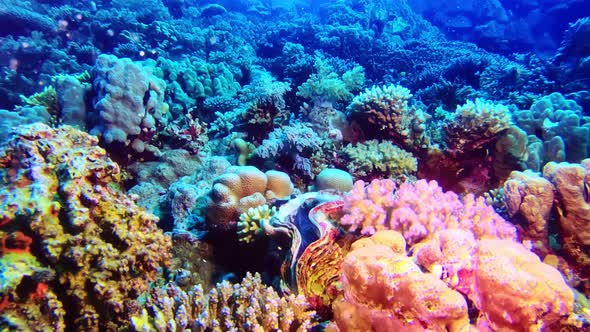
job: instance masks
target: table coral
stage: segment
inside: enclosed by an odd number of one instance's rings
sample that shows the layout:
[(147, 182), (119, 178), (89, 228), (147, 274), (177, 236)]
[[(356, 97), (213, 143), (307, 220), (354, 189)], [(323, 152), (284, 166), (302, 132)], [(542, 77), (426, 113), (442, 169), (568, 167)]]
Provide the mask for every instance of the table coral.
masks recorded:
[(184, 291), (171, 283), (161, 287), (154, 288), (146, 299), (145, 310), (131, 317), (132, 327), (136, 331), (224, 331), (310, 331), (317, 323), (314, 318), (315, 313), (308, 309), (309, 305), (303, 296), (290, 295), (281, 297), (270, 287), (263, 285), (259, 274), (251, 275), (249, 272), (240, 284), (231, 284), (226, 281), (220, 283), (207, 294), (199, 284), (188, 291)]
[[(32, 273), (26, 272), (25, 276), (35, 276), (48, 269), (53, 275), (47, 283), (48, 288), (39, 295), (21, 299), (21, 293), (12, 293), (2, 315), (7, 321), (23, 320), (26, 327), (35, 330), (103, 330), (125, 325), (127, 310), (134, 306), (140, 293), (148, 290), (149, 283), (155, 279), (159, 270), (169, 264), (171, 240), (156, 228), (157, 218), (139, 208), (119, 189), (120, 173), (118, 165), (107, 158), (105, 151), (97, 145), (97, 138), (66, 126), (54, 130), (42, 124), (19, 127), (14, 138), (0, 152), (1, 175), (3, 179), (0, 192), (0, 230), (4, 237), (19, 232), (30, 235), (32, 240), (31, 253), (38, 264), (31, 264)], [(37, 276), (32, 285), (44, 283)]]

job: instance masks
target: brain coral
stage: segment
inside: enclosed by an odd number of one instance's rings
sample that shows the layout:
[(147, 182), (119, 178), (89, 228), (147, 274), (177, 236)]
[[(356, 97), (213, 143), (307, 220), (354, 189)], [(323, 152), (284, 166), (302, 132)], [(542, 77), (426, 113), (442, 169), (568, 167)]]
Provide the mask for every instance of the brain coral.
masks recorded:
[[(103, 149), (97, 146), (97, 138), (67, 126), (55, 130), (39, 123), (17, 129), (16, 135), (0, 152), (0, 160), (2, 181), (0, 185), (0, 234), (4, 246), (12, 249), (0, 252), (0, 265), (4, 274), (21, 272), (8, 283), (0, 284), (0, 292), (3, 296), (1, 322), (10, 329), (22, 330), (83, 331), (113, 330), (126, 324), (128, 311), (137, 306), (136, 299), (141, 293), (147, 291), (149, 283), (155, 280), (158, 270), (169, 265), (171, 242), (156, 226), (157, 218), (141, 209), (119, 189), (120, 173), (118, 165), (110, 160)], [(10, 256), (20, 252), (28, 254), (10, 263)], [(30, 262), (26, 268), (21, 265), (24, 260)]]

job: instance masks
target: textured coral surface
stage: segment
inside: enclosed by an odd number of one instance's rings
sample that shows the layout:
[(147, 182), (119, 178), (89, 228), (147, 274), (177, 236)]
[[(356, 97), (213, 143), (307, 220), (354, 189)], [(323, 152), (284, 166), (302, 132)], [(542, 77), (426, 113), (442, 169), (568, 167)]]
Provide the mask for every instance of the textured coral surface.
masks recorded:
[[(171, 241), (156, 226), (157, 218), (138, 207), (118, 188), (120, 174), (118, 165), (109, 160), (102, 148), (98, 147), (96, 138), (71, 127), (52, 129), (44, 125), (38, 124), (20, 128), (13, 139), (0, 153), (2, 169), (0, 232), (3, 238), (13, 238), (22, 233), (31, 245), (17, 258), (11, 258), (3, 248), (1, 259), (5, 264), (11, 264), (22, 274), (2, 284), (1, 292), (4, 297), (2, 317), (11, 328), (22, 330), (102, 330), (125, 326), (125, 319), (140, 293), (148, 290), (149, 283), (156, 278), (158, 270), (166, 266), (170, 258)], [(31, 262), (22, 266), (23, 260)]]

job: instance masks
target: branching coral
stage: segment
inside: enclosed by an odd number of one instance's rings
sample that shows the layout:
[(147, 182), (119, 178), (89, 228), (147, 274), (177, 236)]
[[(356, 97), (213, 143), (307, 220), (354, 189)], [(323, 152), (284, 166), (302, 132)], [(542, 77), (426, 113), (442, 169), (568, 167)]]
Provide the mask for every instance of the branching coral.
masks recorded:
[(393, 178), (414, 174), (417, 170), (417, 160), (412, 154), (394, 145), (388, 141), (369, 140), (363, 143), (359, 143), (355, 145), (350, 144), (344, 147), (343, 151), (348, 160), (347, 165), (349, 172), (358, 178), (366, 179), (370, 179), (378, 177)]
[[(8, 326), (39, 330), (86, 330), (113, 329), (117, 326), (125, 326), (127, 311), (137, 303), (136, 299), (158, 275), (158, 270), (168, 265), (171, 246), (170, 239), (156, 227), (157, 218), (139, 208), (119, 189), (120, 173), (119, 166), (107, 158), (104, 150), (97, 146), (98, 139), (67, 126), (54, 130), (44, 125), (37, 124), (19, 128), (15, 137), (0, 153), (0, 160), (2, 180), (0, 194), (0, 236), (5, 239), (18, 239), (20, 232), (31, 238), (29, 271), (21, 270), (23, 274), (9, 284), (2, 284), (1, 293), (6, 295), (2, 317)], [(5, 273), (12, 273), (19, 265), (5, 265)], [(33, 294), (22, 291), (23, 287), (37, 289)], [(8, 260), (4, 249), (1, 260)]]
[(323, 57), (316, 55), (314, 65), (316, 72), (310, 76), (308, 80), (301, 85), (298, 89), (297, 95), (309, 99), (322, 99), (332, 101), (348, 101), (354, 97), (353, 92), (360, 90), (363, 86), (365, 79), (364, 67), (357, 66), (339, 76)]
[(240, 215), (239, 221), (237, 223), (239, 241), (249, 243), (255, 240), (255, 238), (264, 234), (265, 233), (264, 229), (270, 224), (270, 220), (276, 213), (276, 207), (271, 208), (267, 205), (260, 205), (262, 206), (252, 207)]
[(199, 284), (187, 292), (180, 289), (171, 283), (163, 287), (153, 289), (146, 301), (146, 309), (132, 317), (132, 326), (137, 331), (165, 331), (169, 332), (189, 330), (198, 331), (310, 331), (317, 323), (314, 318), (315, 312), (308, 310), (309, 306), (303, 296), (292, 295), (281, 297), (270, 287), (263, 285), (258, 274), (252, 276), (249, 272), (240, 284), (231, 284), (226, 281), (219, 284), (206, 295)]
[(391, 139), (397, 144), (411, 151), (421, 151), (429, 147), (430, 141), (425, 133), (426, 129), (425, 122), (431, 117), (422, 111), (409, 106), (408, 102), (412, 95), (409, 90), (401, 86), (389, 85), (381, 87), (374, 87), (356, 96), (347, 109), (351, 114), (353, 118), (358, 120), (361, 124), (367, 127), (367, 136), (374, 136), (377, 134)]
[(502, 105), (497, 105), (477, 98), (475, 102), (469, 100), (466, 104), (459, 106), (444, 125), (446, 136), (445, 140), (447, 144), (448, 151), (453, 155), (467, 154), (474, 150), (484, 148), (486, 144), (494, 140), (497, 134), (509, 127), (511, 123), (511, 116), (508, 108)]
[[(392, 180), (373, 180), (367, 187), (363, 181), (356, 181), (352, 191), (344, 197), (346, 215), (339, 222), (350, 231), (370, 235), (380, 230), (395, 230), (401, 232), (409, 245), (419, 242), (440, 230), (450, 228), (457, 228), (470, 230), (479, 238), (494, 237), (516, 239), (516, 229), (494, 212), (493, 208), (486, 205), (483, 197), (475, 198), (471, 193), (461, 199), (454, 192), (444, 192), (435, 181), (420, 180), (413, 184), (406, 182), (398, 188)], [(425, 202), (436, 202), (436, 204), (425, 204)]]

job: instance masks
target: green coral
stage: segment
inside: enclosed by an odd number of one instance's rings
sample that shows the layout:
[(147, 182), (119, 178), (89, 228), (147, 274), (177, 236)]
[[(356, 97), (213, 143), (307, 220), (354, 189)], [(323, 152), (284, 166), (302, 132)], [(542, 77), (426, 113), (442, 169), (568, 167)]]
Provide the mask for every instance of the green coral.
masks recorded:
[(22, 95), (20, 96), (22, 103), (31, 106), (44, 106), (47, 112), (53, 116), (58, 116), (59, 112), (59, 108), (56, 89), (52, 86), (46, 86), (43, 91), (33, 94), (32, 96), (26, 97)]
[(254, 241), (255, 237), (262, 235), (264, 233), (264, 229), (269, 225), (271, 219), (277, 212), (275, 207), (270, 208), (268, 205), (263, 205), (249, 208), (246, 212), (242, 213), (237, 224), (239, 241), (249, 243)]
[(356, 177), (365, 177), (377, 175), (392, 178), (415, 173), (417, 170), (417, 159), (410, 153), (396, 146), (389, 141), (370, 140), (363, 143), (359, 143), (355, 145), (350, 144), (344, 147), (343, 151), (348, 161), (347, 167), (349, 172)]
[(341, 78), (335, 71), (333, 67), (322, 57), (316, 56), (314, 65), (316, 72), (311, 75), (298, 89), (297, 95), (304, 98), (315, 99), (322, 99), (330, 101), (342, 101), (351, 100), (354, 96), (352, 91), (359, 90), (363, 87), (365, 80), (364, 68), (360, 66), (356, 66), (352, 69), (342, 74)]

